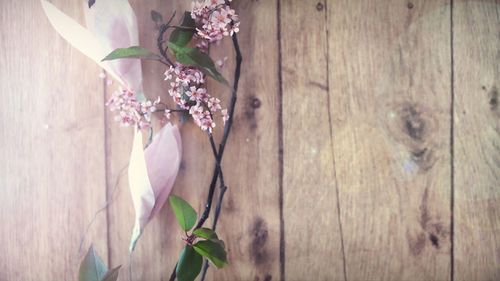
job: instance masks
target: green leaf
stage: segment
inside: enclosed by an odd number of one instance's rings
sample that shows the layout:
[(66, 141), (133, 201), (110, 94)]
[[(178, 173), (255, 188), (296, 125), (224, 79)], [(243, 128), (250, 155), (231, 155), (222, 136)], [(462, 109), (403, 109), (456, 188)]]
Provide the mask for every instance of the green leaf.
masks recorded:
[(193, 281), (197, 277), (201, 270), (203, 260), (202, 256), (195, 251), (192, 246), (186, 246), (182, 252), (180, 256), (176, 270), (177, 279), (180, 281)]
[(171, 34), (169, 38), (169, 41), (181, 47), (185, 46), (191, 39), (194, 34), (195, 30), (194, 28), (195, 26), (195, 22), (193, 18), (192, 20), (191, 13), (186, 11), (183, 16), (182, 21), (180, 26), (188, 28), (190, 28), (193, 30), (189, 30), (180, 28), (175, 28), (173, 32)]
[(216, 242), (210, 240), (198, 241), (194, 246), (194, 249), (203, 256), (204, 256), (214, 263), (218, 268), (222, 268), (228, 264), (226, 257), (226, 253), (224, 249), (222, 241)]
[(125, 48), (118, 48), (113, 51), (105, 57), (102, 61), (113, 60), (115, 59), (126, 58), (151, 59), (158, 60), (160, 59), (160, 57), (150, 51), (139, 46), (131, 46), (133, 47)]
[(199, 237), (204, 238), (210, 240), (218, 240), (218, 237), (216, 233), (212, 230), (208, 228), (198, 228), (193, 231), (193, 234)]
[(185, 65), (192, 65), (198, 67), (201, 71), (227, 86), (232, 89), (226, 79), (217, 71), (214, 63), (208, 55), (201, 52), (197, 48), (179, 46), (168, 40), (167, 44), (169, 48), (173, 53), (177, 60), (181, 63)]
[(180, 225), (183, 230), (188, 231), (193, 227), (196, 221), (197, 217), (196, 211), (184, 200), (182, 198), (175, 196), (170, 196), (169, 198), (175, 214)]
[(219, 244), (223, 247), (221, 248), (225, 248), (224, 242), (218, 238), (217, 234), (212, 230), (208, 228), (198, 228), (193, 231), (193, 235), (203, 238)]
[(116, 281), (118, 278), (119, 268), (120, 270), (121, 265), (113, 269), (107, 271), (104, 275), (100, 281)]
[(162, 15), (158, 12), (154, 10), (151, 10), (151, 17), (154, 22), (158, 23), (162, 23), (163, 21), (163, 19)]
[(140, 93), (136, 93), (136, 99), (141, 102), (143, 102), (147, 101), (147, 98), (144, 93), (138, 92)]
[(180, 27), (184, 27), (185, 28), (174, 27), (174, 32), (173, 30), (169, 38), (169, 41), (175, 44), (180, 47), (182, 47), (186, 45), (191, 39), (195, 32), (195, 22), (192, 18), (190, 12), (186, 11), (183, 16), (182, 21), (180, 25)]
[(103, 276), (107, 270), (106, 266), (104, 264), (93, 248), (93, 245), (91, 245), (85, 257), (80, 265), (78, 279), (80, 281), (100, 281)]

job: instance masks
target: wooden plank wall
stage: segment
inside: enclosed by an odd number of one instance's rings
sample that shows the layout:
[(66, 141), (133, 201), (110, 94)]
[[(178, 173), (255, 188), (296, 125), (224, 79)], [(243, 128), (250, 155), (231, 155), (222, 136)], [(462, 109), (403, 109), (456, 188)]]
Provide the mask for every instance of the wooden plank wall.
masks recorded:
[[(399, 1), (371, 1), (363, 5), (350, 1), (329, 3), (326, 10), (328, 23), (329, 47), (327, 51), (329, 75), (327, 92), (330, 97), (329, 109), (331, 116), (334, 157), (339, 194), (338, 205), (344, 240), (346, 279), (367, 280), (375, 277), (384, 280), (448, 280), (450, 274), (450, 155), (450, 10), (445, 1), (412, 1), (412, 5)], [(344, 14), (343, 8), (353, 12)]]
[[(0, 129), (0, 163), (0, 219), (2, 223), (0, 235), (2, 257), (0, 263), (0, 280), (69, 280), (76, 276), (81, 256), (76, 256), (82, 232), (95, 213), (104, 203), (106, 199), (104, 129), (103, 82), (96, 76), (100, 71), (99, 67), (70, 46), (52, 29), (44, 14), (38, 1), (0, 1), (1, 21), (0, 90), (2, 99)], [(86, 238), (94, 243), (102, 256), (107, 257), (106, 216), (100, 215)], [(58, 5), (64, 12), (83, 22), (82, 6), (59, 0)]]
[[(500, 280), (500, 110), (498, 106), (500, 47), (499, 1), (401, 0), (350, 1), (346, 0), (233, 0), (233, 4), (241, 19), (240, 44), (244, 58), (235, 121), (222, 164), (228, 188), (217, 230), (226, 242), (230, 266), (221, 270), (209, 269), (208, 280)], [(128, 247), (134, 216), (125, 168), (129, 158), (132, 130), (120, 128), (104, 104), (116, 87), (97, 77), (101, 69), (69, 45), (52, 29), (37, 0), (15, 1), (0, 1), (0, 91), (3, 101), (0, 112), (0, 208), (1, 232), (0, 280), (74, 280), (82, 253), (77, 253), (83, 229), (106, 200), (113, 198), (108, 210), (99, 214), (84, 242), (84, 250), (92, 243), (109, 266), (123, 265), (120, 280), (128, 280), (129, 261)], [(167, 280), (183, 246), (171, 208), (167, 205), (147, 227), (135, 250), (132, 267), (134, 280)], [(181, 128), (184, 149), (181, 169), (172, 193), (182, 196), (201, 213), (214, 163), (208, 141), (195, 125), (189, 123)], [(150, 17), (150, 9), (161, 11), (164, 17), (190, 8), (190, 1), (130, 0), (138, 19), (141, 45), (155, 50), (155, 29)], [(151, 99), (159, 95), (168, 101), (168, 84), (162, 81), (164, 67), (153, 62), (143, 62), (144, 90)], [(230, 58), (222, 74), (232, 79), (235, 55), (229, 40), (210, 52), (214, 58)], [(57, 7), (83, 24), (81, 1), (52, 0)], [(228, 102), (228, 90), (211, 82), (210, 91)], [(222, 136), (218, 127), (216, 140)]]
[(455, 76), (453, 90), (455, 98), (454, 107), (454, 158), (455, 220), (454, 259), (456, 280), (500, 280), (500, 241), (499, 236), (500, 224), (500, 109), (498, 105), (500, 82), (500, 7), (498, 2), (492, 3), (462, 2), (454, 6), (454, 45), (453, 60)]

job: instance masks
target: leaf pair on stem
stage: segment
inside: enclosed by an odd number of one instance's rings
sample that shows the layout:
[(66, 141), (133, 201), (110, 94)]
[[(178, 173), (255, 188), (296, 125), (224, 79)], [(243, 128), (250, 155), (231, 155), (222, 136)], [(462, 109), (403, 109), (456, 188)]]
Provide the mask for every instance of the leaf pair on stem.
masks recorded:
[[(217, 234), (213, 230), (206, 228), (195, 228), (189, 236), (187, 232), (193, 228), (197, 219), (197, 213), (186, 201), (179, 197), (175, 196), (170, 196), (169, 198), (176, 217), (181, 227), (185, 232), (187, 236), (185, 240), (186, 246), (180, 256), (176, 270), (176, 274), (179, 281), (188, 281), (193, 280), (197, 277), (201, 270), (203, 261), (203, 256), (209, 259), (218, 268), (222, 268), (228, 264), (224, 247), (224, 242), (218, 238)], [(207, 239), (198, 241), (195, 244), (195, 240), (200, 238)]]

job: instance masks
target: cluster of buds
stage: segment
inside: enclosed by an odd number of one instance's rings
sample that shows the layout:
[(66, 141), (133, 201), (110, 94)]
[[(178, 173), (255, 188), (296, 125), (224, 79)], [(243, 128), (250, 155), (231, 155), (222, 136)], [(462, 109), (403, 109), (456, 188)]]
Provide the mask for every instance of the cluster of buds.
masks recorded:
[(151, 127), (150, 119), (151, 115), (156, 109), (157, 104), (160, 102), (159, 97), (156, 101), (152, 102), (148, 100), (139, 102), (134, 92), (126, 89), (121, 89), (114, 92), (112, 96), (106, 104), (110, 109), (110, 111), (119, 111), (118, 115), (115, 116), (115, 120), (120, 122), (120, 126), (126, 127), (130, 126), (137, 125), (139, 129), (147, 129)]
[(227, 5), (224, 0), (205, 0), (193, 2), (191, 16), (195, 21), (199, 27), (196, 28), (197, 32), (197, 36), (209, 42), (218, 44), (224, 36), (231, 36), (239, 31), (239, 20), (234, 10)]
[[(204, 131), (208, 131), (211, 133), (216, 124), (213, 120), (214, 115), (219, 110), (225, 124), (229, 117), (226, 109), (222, 110), (219, 99), (211, 96), (203, 85), (205, 78), (204, 74), (197, 68), (193, 66), (185, 66), (176, 62), (175, 67), (170, 66), (170, 68), (165, 71), (165, 80), (173, 80), (170, 84), (171, 88), (168, 92), (178, 106), (180, 108), (188, 111), (193, 118), (194, 122)], [(166, 111), (166, 115), (171, 112)]]

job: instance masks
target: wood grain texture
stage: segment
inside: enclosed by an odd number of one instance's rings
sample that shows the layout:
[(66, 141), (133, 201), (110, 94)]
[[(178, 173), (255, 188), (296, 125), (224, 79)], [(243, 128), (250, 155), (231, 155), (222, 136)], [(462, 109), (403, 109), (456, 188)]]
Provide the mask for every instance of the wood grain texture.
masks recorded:
[(282, 1), (280, 14), (281, 28), (283, 128), (283, 214), (285, 230), (285, 280), (344, 280), (342, 244), (338, 214), (335, 169), (329, 119), (328, 59), (327, 48), (326, 18), (325, 9), (318, 9), (314, 1)]
[[(54, 30), (46, 18), (38, 1), (0, 1), (1, 17), (0, 91), (2, 99), (0, 114), (0, 187), (0, 219), (2, 223), (0, 238), (2, 257), (0, 264), (0, 280), (71, 280), (76, 276), (79, 262), (92, 242), (101, 257), (107, 257), (106, 226), (106, 216), (98, 217), (84, 244), (82, 254), (77, 252), (83, 230), (94, 214), (105, 203), (105, 170), (103, 138), (104, 134), (102, 80), (98, 78), (99, 69), (96, 65), (70, 46)], [(52, 2), (77, 20), (83, 20), (80, 6), (70, 5), (64, 1)]]
[[(206, 280), (496, 280), (500, 278), (500, 150), (500, 113), (498, 106), (500, 47), (499, 1), (386, 1), (334, 0), (310, 1), (285, 0), (235, 0), (232, 4), (241, 18), (240, 44), (244, 59), (234, 125), (222, 163), (228, 188), (217, 230), (227, 246), (229, 266), (218, 271), (211, 265)], [(100, 69), (59, 36), (45, 17), (37, 0), (17, 1), (0, 1), (0, 92), (3, 99), (0, 109), (0, 187), (1, 246), (0, 280), (74, 280), (83, 254), (76, 254), (83, 231), (97, 210), (113, 195), (109, 210), (99, 214), (84, 242), (84, 252), (92, 242), (105, 263), (112, 266), (123, 265), (119, 280), (128, 280), (128, 248), (135, 215), (125, 170), (131, 150), (132, 130), (120, 127), (104, 104), (118, 85), (107, 86), (98, 76)], [(147, 227), (137, 245), (133, 260), (133, 280), (167, 280), (183, 247), (179, 227), (168, 203)], [(215, 164), (206, 135), (190, 122), (180, 128), (183, 140), (183, 162), (172, 193), (186, 199), (201, 214)], [(177, 10), (176, 22), (191, 1), (130, 0), (138, 19), (141, 46), (156, 51), (156, 32), (149, 13), (153, 9), (162, 13), (165, 20)], [(158, 96), (169, 103), (168, 83), (163, 81), (165, 66), (149, 61), (142, 63), (145, 94), (152, 99)], [(223, 74), (232, 82), (235, 55), (230, 40), (210, 50), (215, 60), (229, 56)], [(82, 1), (51, 0), (60, 9), (83, 24)], [(228, 103), (230, 94), (227, 89), (210, 80), (209, 92)], [(220, 121), (214, 135), (219, 141), (222, 125)], [(205, 225), (212, 226), (213, 212)], [(161, 125), (156, 119), (153, 124), (157, 131)], [(119, 183), (113, 196), (116, 178), (120, 176)]]
[(454, 214), (455, 234), (455, 280), (500, 280), (500, 125), (500, 109), (498, 105), (500, 82), (500, 4), (481, 2), (456, 3), (453, 10), (454, 64), (454, 94), (455, 98), (454, 117), (454, 138), (455, 210)]
[(446, 280), (450, 278), (450, 174), (449, 144), (450, 136), (450, 9), (446, 1), (412, 1), (411, 5), (403, 1), (332, 1), (327, 4), (328, 48), (330, 110), (333, 139), (334, 160), (339, 191), (340, 213), (343, 231), (347, 280)]
[[(240, 16), (241, 28), (238, 38), (243, 60), (233, 126), (229, 136), (222, 163), (225, 182), (228, 187), (224, 200), (217, 231), (223, 238), (227, 246), (229, 267), (218, 270), (211, 266), (206, 280), (280, 280), (279, 244), (280, 240), (279, 199), (278, 124), (278, 75), (277, 8), (276, 1), (233, 1), (232, 5)], [(227, 56), (228, 60), (222, 72), (232, 84), (235, 65), (235, 54), (231, 40), (226, 40), (219, 46), (211, 47), (210, 55), (215, 59), (221, 59)], [(208, 91), (224, 100), (229, 107), (230, 91), (219, 83), (212, 80)], [(207, 187), (207, 178), (199, 183), (204, 191)], [(223, 137), (220, 129), (215, 135), (216, 141)], [(207, 161), (212, 172), (211, 156)], [(205, 225), (212, 226), (212, 218)], [(201, 193), (204, 200), (206, 191)], [(261, 40), (264, 34), (267, 39)]]

